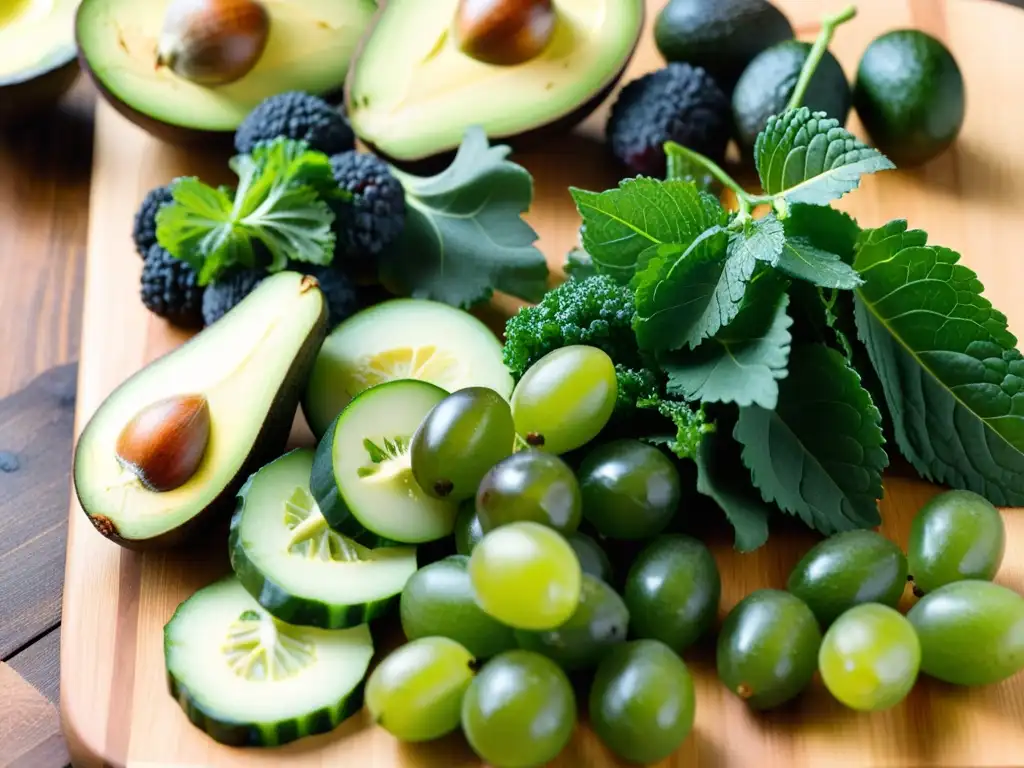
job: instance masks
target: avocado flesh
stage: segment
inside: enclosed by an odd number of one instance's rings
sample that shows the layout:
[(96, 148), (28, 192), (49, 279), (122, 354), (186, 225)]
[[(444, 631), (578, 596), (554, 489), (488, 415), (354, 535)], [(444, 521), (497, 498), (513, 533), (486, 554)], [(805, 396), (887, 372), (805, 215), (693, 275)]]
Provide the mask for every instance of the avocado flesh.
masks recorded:
[(139, 0), (83, 0), (75, 26), (83, 59), (93, 78), (112, 101), (161, 123), (186, 129), (213, 132), (233, 131), (259, 102), (275, 93), (298, 90), (320, 95), (341, 90), (356, 44), (375, 13), (374, 0), (263, 0), (271, 17), (269, 41), (257, 65), (241, 79), (213, 89), (181, 78), (167, 68), (155, 66), (157, 40), (163, 24), (165, 3)]
[[(87, 424), (79, 440), (74, 463), (75, 488), (83, 509), (100, 531), (123, 544), (148, 542), (180, 528), (216, 503), (232, 501), (235, 492), (248, 475), (283, 450), (295, 414), (299, 394), (326, 331), (326, 312), (323, 296), (308, 277), (284, 271), (266, 279), (232, 311), (188, 342), (134, 374), (107, 398)], [(178, 488), (164, 492), (149, 491), (124, 471), (115, 456), (115, 446), (121, 430), (133, 416), (148, 405), (169, 396), (199, 392), (207, 397), (211, 415), (210, 439), (196, 474)]]
[(388, 0), (355, 60), (346, 95), (349, 119), (359, 138), (394, 160), (420, 160), (458, 147), (467, 125), (481, 124), (492, 140), (515, 136), (574, 115), (584, 117), (587, 105), (613, 85), (630, 59), (643, 27), (644, 0), (560, 0), (556, 5), (558, 17), (551, 42), (539, 56), (516, 66), (498, 66), (482, 63), (461, 52), (450, 30), (459, 0)]
[(73, 18), (79, 0), (0, 0), (0, 87), (9, 84), (25, 82), (66, 64), (75, 57), (75, 44), (73, 32)]

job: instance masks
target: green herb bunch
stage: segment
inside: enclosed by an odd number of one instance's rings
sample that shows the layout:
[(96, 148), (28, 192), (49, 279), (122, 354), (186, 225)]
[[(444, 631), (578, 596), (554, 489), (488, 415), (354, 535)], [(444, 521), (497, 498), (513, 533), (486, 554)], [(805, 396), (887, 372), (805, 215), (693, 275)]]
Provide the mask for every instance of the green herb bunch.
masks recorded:
[[(982, 283), (953, 250), (929, 243), (927, 235), (899, 219), (869, 230), (829, 204), (857, 188), (862, 175), (895, 168), (894, 164), (825, 115), (798, 106), (836, 27), (855, 15), (852, 8), (826, 20), (785, 113), (772, 117), (756, 142), (753, 155), (763, 192), (751, 195), (715, 163), (679, 145), (668, 144), (668, 179), (633, 178), (604, 193), (571, 189), (583, 222), (582, 243), (595, 271), (631, 287), (636, 305), (632, 325), (639, 348), (665, 375), (667, 396), (708, 408), (716, 422), (714, 431), (704, 435), (696, 457), (699, 491), (716, 499), (736, 528), (736, 548), (746, 551), (765, 543), (768, 515), (777, 507), (824, 534), (878, 525), (883, 470), (889, 465), (882, 410), (899, 451), (928, 480), (978, 492), (997, 505), (1024, 505), (1024, 362), (1003, 316), (984, 298)], [(738, 210), (730, 211), (690, 180), (699, 168), (736, 195)]]

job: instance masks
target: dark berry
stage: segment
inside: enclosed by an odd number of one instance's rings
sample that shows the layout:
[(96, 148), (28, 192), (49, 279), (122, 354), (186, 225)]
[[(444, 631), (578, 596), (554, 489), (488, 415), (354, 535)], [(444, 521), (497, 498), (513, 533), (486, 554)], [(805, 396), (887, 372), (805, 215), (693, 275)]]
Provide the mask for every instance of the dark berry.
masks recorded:
[(335, 205), (336, 222), (335, 227), (338, 238), (337, 254), (341, 257), (334, 263), (342, 268), (355, 273), (365, 270), (371, 271), (376, 257), (396, 239), (403, 229), (405, 221), (405, 202), (404, 191), (399, 181), (391, 174), (387, 164), (374, 155), (352, 151), (334, 155), (331, 159), (332, 172), (339, 187), (352, 193), (353, 200)]
[(143, 259), (147, 258), (151, 248), (157, 244), (156, 227), (156, 217), (159, 210), (163, 205), (172, 201), (170, 185), (155, 188), (146, 194), (135, 215), (133, 229), (133, 239), (137, 252)]
[(236, 130), (235, 146), (238, 153), (249, 153), (258, 143), (282, 137), (307, 142), (311, 149), (330, 155), (350, 150), (354, 147), (355, 138), (351, 128), (342, 113), (322, 99), (304, 92), (292, 91), (270, 96), (255, 107)]
[(268, 274), (264, 269), (235, 269), (225, 275), (219, 280), (212, 282), (206, 289), (202, 302), (202, 314), (206, 324), (210, 325), (222, 317), (244, 299)]
[(203, 326), (204, 288), (198, 285), (197, 274), (191, 266), (173, 256), (158, 244), (154, 244), (146, 255), (141, 276), (141, 298), (144, 305), (152, 312), (181, 327), (196, 328)]

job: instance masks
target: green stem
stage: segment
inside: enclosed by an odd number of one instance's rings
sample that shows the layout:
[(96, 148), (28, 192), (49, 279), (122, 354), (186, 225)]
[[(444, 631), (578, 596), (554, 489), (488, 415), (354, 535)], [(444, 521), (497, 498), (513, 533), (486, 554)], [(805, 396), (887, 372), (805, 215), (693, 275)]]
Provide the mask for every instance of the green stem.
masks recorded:
[(666, 142), (665, 151), (671, 165), (672, 157), (680, 157), (706, 170), (725, 187), (729, 189), (735, 194), (742, 212), (748, 216), (756, 205), (762, 202), (769, 202), (771, 198), (750, 195), (723, 169), (713, 161), (701, 154), (675, 142)]
[(802, 68), (800, 75), (787, 107), (787, 111), (800, 107), (812, 78), (832, 39), (837, 28), (855, 17), (857, 11), (856, 6), (851, 5), (839, 13), (826, 17), (823, 21), (821, 30)]

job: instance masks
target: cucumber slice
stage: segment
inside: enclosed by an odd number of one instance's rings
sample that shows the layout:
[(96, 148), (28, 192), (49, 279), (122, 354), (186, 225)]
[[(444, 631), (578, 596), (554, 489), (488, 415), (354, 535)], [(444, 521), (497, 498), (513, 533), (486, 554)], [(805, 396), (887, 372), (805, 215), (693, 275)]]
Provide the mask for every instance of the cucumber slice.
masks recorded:
[(396, 602), (407, 580), (417, 569), (416, 547), (392, 546), (371, 549), (331, 530), (308, 489), (314, 454), (310, 449), (297, 449), (268, 464), (249, 478), (238, 494), (239, 503), (231, 523), (229, 546), (231, 564), (241, 583), (266, 610), (280, 620), (291, 624), (336, 629), (366, 623), (386, 613)]
[(337, 416), (356, 395), (373, 385), (396, 379), (419, 379), (435, 384), (450, 392), (472, 386), (489, 387), (507, 399), (512, 394), (513, 380), (503, 362), (501, 342), (489, 328), (471, 314), (443, 303), (418, 299), (393, 299), (363, 310), (342, 323), (331, 332), (322, 346), (312, 370), (302, 402), (303, 413), (317, 439), (322, 437)]
[(318, 445), (310, 480), (310, 488), (322, 513), (332, 528), (346, 536), (363, 539), (366, 531), (397, 542), (420, 543), (436, 540), (452, 533), (457, 509), (456, 502), (429, 497), (416, 483), (411, 470), (409, 450), (412, 436), (429, 411), (448, 394), (439, 387), (421, 380), (406, 379), (379, 384), (359, 394), (336, 419)]
[(164, 655), (170, 691), (191, 721), (217, 741), (234, 746), (278, 746), (306, 736), (329, 731), (361, 708), (364, 680), (375, 648), (367, 624), (339, 631), (289, 625), (274, 618), (259, 605), (233, 575), (205, 587), (180, 604), (164, 630)]

